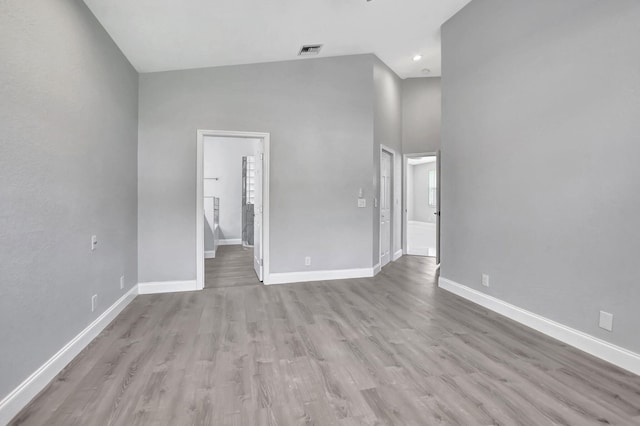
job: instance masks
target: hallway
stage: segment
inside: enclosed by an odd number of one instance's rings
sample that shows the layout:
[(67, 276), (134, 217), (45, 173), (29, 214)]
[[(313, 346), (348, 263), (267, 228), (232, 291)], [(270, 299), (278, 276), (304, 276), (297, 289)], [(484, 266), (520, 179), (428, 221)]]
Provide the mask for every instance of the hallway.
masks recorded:
[(205, 259), (205, 288), (212, 288), (231, 287), (253, 285), (260, 285), (262, 284), (258, 279), (254, 270), (253, 255), (253, 248), (245, 248), (240, 245), (224, 245), (218, 247), (216, 254), (216, 258), (210, 259)]

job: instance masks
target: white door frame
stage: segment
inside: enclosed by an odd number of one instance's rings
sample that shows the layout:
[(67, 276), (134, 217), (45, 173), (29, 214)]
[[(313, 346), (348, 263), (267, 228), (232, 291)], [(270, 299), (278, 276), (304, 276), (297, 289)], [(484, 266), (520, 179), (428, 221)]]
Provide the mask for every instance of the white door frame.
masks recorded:
[(263, 195), (262, 233), (263, 253), (263, 284), (269, 284), (269, 250), (270, 246), (269, 219), (269, 195), (270, 133), (213, 130), (197, 129), (196, 198), (196, 288), (200, 290), (204, 288), (204, 173), (204, 137), (230, 137), (260, 139), (264, 147), (263, 181), (262, 185)]
[(395, 190), (396, 180), (398, 176), (396, 164), (396, 152), (394, 149), (380, 143), (378, 178), (378, 193), (376, 196), (378, 200), (378, 209), (379, 213), (378, 220), (379, 237), (378, 256), (378, 266), (381, 270), (382, 264), (382, 255), (381, 251), (382, 241), (381, 222), (382, 216), (380, 195), (381, 191), (382, 158), (383, 151), (388, 153), (391, 157), (391, 175), (392, 181), (390, 186), (391, 192), (389, 199), (391, 205), (390, 210), (391, 210), (390, 229), (390, 263), (398, 259), (394, 259), (395, 249), (394, 241), (395, 237), (395, 226), (397, 210), (395, 201), (397, 195)]
[[(408, 234), (407, 230), (408, 226), (408, 214), (407, 210), (408, 204), (407, 202), (408, 198), (407, 177), (408, 167), (409, 167), (408, 162), (410, 158), (432, 157), (436, 157), (436, 161), (439, 161), (439, 151), (434, 152), (416, 153), (404, 154), (403, 167), (403, 194), (402, 233), (403, 234), (402, 241), (403, 254), (407, 254), (408, 248)], [(439, 200), (437, 196), (437, 211), (440, 210)], [(438, 180), (437, 185), (439, 194), (440, 183)], [(439, 254), (437, 248), (437, 255)]]
[(441, 261), (441, 187), (441, 152), (439, 149), (436, 154), (436, 202), (437, 206), (436, 215), (436, 263), (439, 268)]

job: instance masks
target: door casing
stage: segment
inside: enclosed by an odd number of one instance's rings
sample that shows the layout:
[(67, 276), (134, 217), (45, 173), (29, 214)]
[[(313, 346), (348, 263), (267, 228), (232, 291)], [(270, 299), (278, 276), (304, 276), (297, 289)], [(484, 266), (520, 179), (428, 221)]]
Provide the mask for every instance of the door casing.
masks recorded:
[(196, 170), (196, 288), (200, 290), (204, 288), (204, 172), (204, 137), (230, 137), (260, 139), (263, 148), (262, 199), (262, 240), (263, 280), (264, 284), (269, 284), (270, 272), (269, 268), (270, 250), (269, 190), (270, 140), (270, 133), (252, 132), (197, 129)]
[[(380, 197), (382, 189), (381, 186), (382, 161), (383, 151), (390, 155), (391, 159), (390, 163), (391, 167), (390, 174), (391, 179), (390, 188), (390, 194), (389, 198), (390, 202), (390, 218), (389, 222), (390, 234), (390, 247), (389, 260), (390, 262), (395, 260), (395, 226), (397, 218), (396, 197), (395, 183), (398, 176), (396, 162), (397, 155), (395, 150), (382, 144), (380, 146), (380, 153), (378, 177), (378, 183), (379, 185), (377, 197)], [(378, 216), (379, 241), (378, 250), (378, 267), (373, 269), (379, 270), (382, 266), (382, 255), (381, 251), (382, 245), (382, 211), (381, 204), (382, 200), (380, 199), (378, 206), (379, 215)]]
[(407, 182), (408, 162), (410, 158), (432, 157), (436, 157), (436, 173), (437, 189), (436, 194), (437, 212), (438, 214), (436, 218), (436, 263), (440, 264), (440, 194), (441, 190), (440, 171), (440, 152), (439, 150), (435, 152), (413, 153), (403, 155), (403, 192), (402, 221), (402, 241), (403, 253), (407, 254), (408, 249), (407, 245), (408, 241), (408, 236), (407, 232), (408, 222), (407, 202), (409, 194), (408, 193)]

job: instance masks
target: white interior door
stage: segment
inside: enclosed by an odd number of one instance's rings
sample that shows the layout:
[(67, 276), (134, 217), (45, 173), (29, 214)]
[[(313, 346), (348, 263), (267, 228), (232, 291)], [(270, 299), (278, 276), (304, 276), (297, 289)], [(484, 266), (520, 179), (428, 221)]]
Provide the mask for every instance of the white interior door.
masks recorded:
[(436, 255), (436, 264), (440, 265), (440, 238), (441, 216), (440, 206), (441, 198), (441, 166), (440, 151), (438, 151), (436, 158), (436, 174), (437, 178), (436, 195)]
[(392, 157), (387, 151), (381, 151), (380, 178), (380, 262), (382, 267), (390, 262), (391, 254), (391, 181), (391, 165)]
[(263, 215), (263, 186), (264, 154), (263, 141), (260, 141), (255, 157), (255, 190), (254, 213), (254, 269), (260, 281), (263, 281), (263, 235), (262, 231)]

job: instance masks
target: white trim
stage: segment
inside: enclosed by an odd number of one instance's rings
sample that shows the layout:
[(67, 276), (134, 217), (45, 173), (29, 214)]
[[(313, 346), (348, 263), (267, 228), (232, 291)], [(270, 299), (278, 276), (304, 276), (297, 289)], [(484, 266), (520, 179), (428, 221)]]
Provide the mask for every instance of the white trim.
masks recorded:
[(201, 130), (197, 130), (196, 155), (196, 280), (198, 288), (204, 288), (205, 255), (204, 242), (204, 153), (204, 140), (205, 132)]
[(205, 250), (204, 254), (204, 258), (207, 259), (211, 259), (216, 257), (216, 250)]
[(440, 276), (438, 286), (441, 288), (473, 302), (556, 339), (631, 372), (640, 375), (640, 355), (580, 331), (574, 329), (513, 305)]
[(262, 140), (264, 157), (262, 182), (263, 190), (262, 236), (263, 266), (263, 280), (265, 284), (269, 281), (270, 267), (270, 165), (270, 133), (197, 129), (196, 170), (196, 289), (204, 289), (204, 211), (203, 200), (204, 192), (203, 175), (204, 137), (234, 137), (258, 139)]
[(409, 255), (413, 256), (430, 257), (435, 258), (435, 256), (431, 253), (429, 248), (418, 248), (408, 247), (407, 250)]
[(373, 269), (373, 276), (378, 275), (376, 274), (380, 273), (381, 269), (380, 263), (374, 265), (372, 269)]
[(380, 197), (381, 193), (382, 154), (384, 150), (391, 155), (392, 177), (392, 183), (390, 186), (392, 190), (392, 195), (389, 200), (391, 204), (390, 237), (390, 257), (389, 262), (392, 262), (393, 252), (395, 248), (395, 226), (397, 211), (395, 200), (397, 195), (395, 189), (397, 174), (396, 158), (397, 154), (395, 150), (383, 144), (380, 144), (378, 171), (377, 181), (378, 185), (377, 197), (378, 197), (378, 225), (379, 240), (378, 251), (379, 265), (382, 265), (382, 260), (381, 247), (382, 243), (381, 216), (381, 203), (382, 201)]
[(241, 245), (242, 243), (242, 239), (222, 239), (217, 243), (220, 245)]
[(93, 339), (99, 335), (138, 294), (137, 286), (134, 286), (90, 324), (26, 379), (0, 402), (0, 425), (7, 424), (16, 415), (70, 363)]
[(436, 220), (436, 252), (435, 256), (437, 265), (440, 265), (441, 261), (441, 205), (442, 183), (442, 179), (441, 166), (442, 162), (441, 157), (441, 150), (437, 150), (436, 155), (436, 214), (437, 212)]
[(142, 295), (147, 294), (182, 292), (200, 290), (197, 284), (196, 280), (188, 280), (184, 281), (174, 281), (152, 282), (144, 282), (138, 284), (138, 293)]
[(365, 278), (374, 277), (374, 268), (361, 268), (359, 269), (329, 270), (319, 271), (310, 271), (279, 273), (271, 273), (269, 282), (265, 282), (266, 285), (305, 282), (320, 281), (344, 279)]
[(397, 261), (403, 254), (403, 250), (401, 249), (397, 251), (393, 254), (392, 262), (393, 261)]

